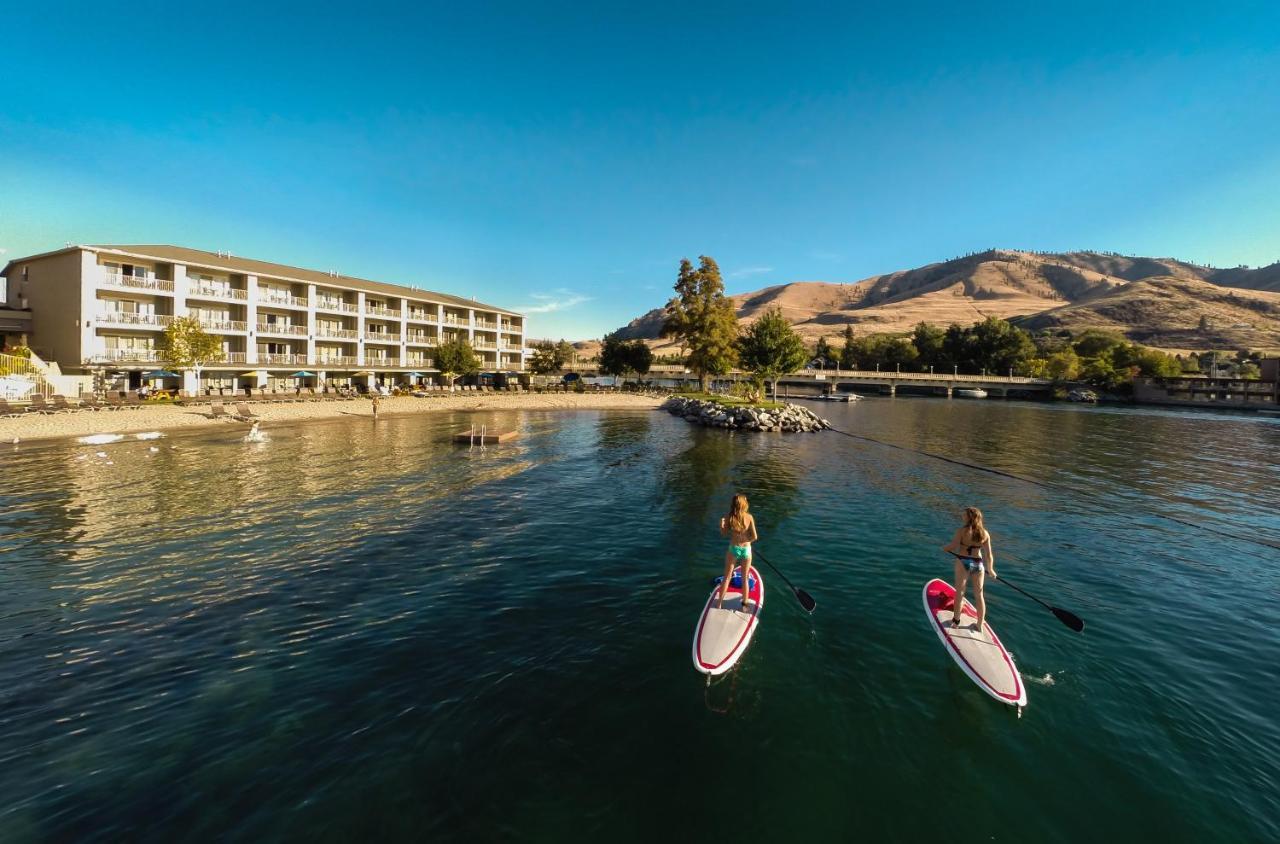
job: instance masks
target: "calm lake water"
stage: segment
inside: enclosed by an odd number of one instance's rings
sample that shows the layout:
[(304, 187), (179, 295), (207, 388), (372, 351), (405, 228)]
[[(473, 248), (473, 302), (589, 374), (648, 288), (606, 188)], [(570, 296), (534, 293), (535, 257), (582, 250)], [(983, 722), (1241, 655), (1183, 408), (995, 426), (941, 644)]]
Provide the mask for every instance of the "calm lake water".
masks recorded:
[[(1279, 840), (1280, 551), (1245, 540), (1280, 542), (1280, 421), (1200, 413), (900, 398), (820, 408), (840, 428), (1032, 477), (1066, 489), (1048, 489), (836, 435), (725, 435), (655, 412), (518, 413), (474, 418), (522, 432), (516, 443), (472, 452), (444, 441), (474, 417), (445, 415), (276, 426), (264, 444), (246, 444), (234, 425), (147, 442), (0, 447), (0, 839), (7, 841), (651, 840), (660, 835), (684, 840), (1259, 841)], [(1029, 682), (1023, 718), (984, 696), (950, 661), (924, 617), (920, 588), (953, 567), (939, 550), (967, 502), (985, 509), (1004, 576), (1088, 622), (1077, 636), (1031, 601), (993, 583), (990, 617)], [(708, 688), (689, 660), (691, 633), (724, 550), (715, 526), (734, 489), (750, 493), (764, 554), (819, 600), (808, 617), (772, 573), (761, 628), (737, 671)], [(1164, 514), (1231, 534), (1233, 538), (1159, 517)]]

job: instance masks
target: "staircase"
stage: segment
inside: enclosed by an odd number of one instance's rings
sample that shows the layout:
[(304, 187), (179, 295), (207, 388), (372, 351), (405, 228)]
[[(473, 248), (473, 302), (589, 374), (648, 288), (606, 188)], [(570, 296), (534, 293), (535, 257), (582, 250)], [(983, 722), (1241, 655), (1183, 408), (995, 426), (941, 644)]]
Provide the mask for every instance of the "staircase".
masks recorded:
[(47, 398), (58, 392), (43, 370), (29, 359), (24, 357), (0, 353), (0, 398), (21, 401), (29, 400), (32, 395), (38, 395)]

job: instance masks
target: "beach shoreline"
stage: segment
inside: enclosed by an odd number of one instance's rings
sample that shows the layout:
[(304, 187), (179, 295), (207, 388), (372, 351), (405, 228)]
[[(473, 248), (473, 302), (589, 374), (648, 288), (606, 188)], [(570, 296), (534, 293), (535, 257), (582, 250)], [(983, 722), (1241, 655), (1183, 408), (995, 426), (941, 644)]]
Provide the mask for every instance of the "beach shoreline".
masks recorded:
[[(0, 443), (61, 440), (101, 434), (127, 434), (249, 424), (245, 421), (212, 418), (209, 405), (188, 406), (163, 404), (119, 411), (79, 411), (51, 415), (33, 414), (11, 419), (0, 419)], [(379, 418), (446, 411), (581, 410), (656, 410), (664, 400), (659, 397), (626, 393), (500, 394), (479, 393), (433, 396), (425, 398), (407, 397), (379, 399)], [(251, 402), (249, 407), (263, 425), (314, 420), (361, 417), (372, 420), (372, 401), (363, 398), (353, 401), (299, 402)], [(234, 404), (223, 402), (229, 412), (234, 412)]]

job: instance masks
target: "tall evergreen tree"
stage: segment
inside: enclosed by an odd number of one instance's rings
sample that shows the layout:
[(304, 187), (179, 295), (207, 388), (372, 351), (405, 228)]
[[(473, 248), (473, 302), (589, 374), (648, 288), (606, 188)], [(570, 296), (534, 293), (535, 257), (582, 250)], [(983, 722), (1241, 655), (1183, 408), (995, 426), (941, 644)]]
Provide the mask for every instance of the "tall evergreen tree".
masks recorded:
[(832, 350), (827, 341), (825, 336), (820, 336), (816, 344), (814, 356), (822, 361), (821, 366), (825, 368), (830, 363), (834, 363), (834, 356)]
[(856, 370), (858, 366), (856, 342), (852, 324), (846, 325), (843, 337), (844, 345), (840, 354), (840, 366), (845, 369)]
[(738, 333), (736, 315), (731, 302), (724, 294), (724, 286), (718, 266), (712, 258), (700, 255), (700, 266), (695, 270), (688, 259), (682, 259), (674, 289), (677, 295), (667, 304), (663, 335), (677, 338), (688, 351), (687, 364), (699, 378), (703, 390), (708, 390), (710, 376), (726, 374), (736, 362)]

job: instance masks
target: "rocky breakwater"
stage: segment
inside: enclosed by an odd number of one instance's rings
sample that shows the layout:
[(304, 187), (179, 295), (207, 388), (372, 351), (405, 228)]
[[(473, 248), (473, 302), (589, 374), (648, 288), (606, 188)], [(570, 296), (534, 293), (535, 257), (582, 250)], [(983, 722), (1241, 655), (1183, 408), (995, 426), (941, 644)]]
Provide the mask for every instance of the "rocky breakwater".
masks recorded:
[(710, 427), (756, 431), (815, 432), (830, 428), (829, 422), (816, 416), (806, 408), (789, 404), (769, 409), (744, 406), (728, 406), (709, 401), (673, 396), (661, 405), (663, 409), (692, 423)]

